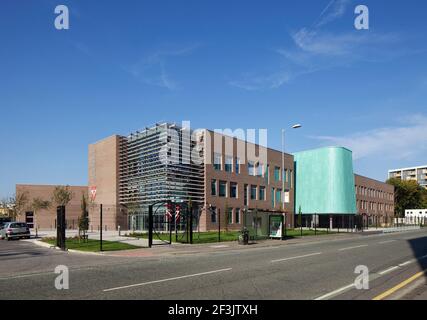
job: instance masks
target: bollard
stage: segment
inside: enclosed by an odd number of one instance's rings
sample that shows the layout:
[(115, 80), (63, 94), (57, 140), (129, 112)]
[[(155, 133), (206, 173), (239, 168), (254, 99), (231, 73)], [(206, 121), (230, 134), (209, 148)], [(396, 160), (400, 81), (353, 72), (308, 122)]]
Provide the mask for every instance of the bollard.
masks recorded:
[(118, 227), (118, 235), (121, 236), (121, 228), (119, 224)]

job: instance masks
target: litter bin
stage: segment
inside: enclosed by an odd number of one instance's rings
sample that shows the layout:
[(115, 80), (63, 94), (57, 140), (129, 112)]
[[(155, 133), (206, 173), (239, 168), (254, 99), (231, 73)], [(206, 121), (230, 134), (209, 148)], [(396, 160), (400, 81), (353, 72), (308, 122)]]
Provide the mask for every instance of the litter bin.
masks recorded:
[(248, 245), (249, 243), (249, 232), (246, 228), (242, 230), (238, 238), (238, 240), (239, 244), (244, 245)]

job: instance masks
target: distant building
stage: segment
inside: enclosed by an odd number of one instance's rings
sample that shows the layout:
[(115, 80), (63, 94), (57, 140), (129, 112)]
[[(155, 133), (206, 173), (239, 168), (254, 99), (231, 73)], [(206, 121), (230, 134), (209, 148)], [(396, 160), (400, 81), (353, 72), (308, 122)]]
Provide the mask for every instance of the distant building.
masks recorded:
[(427, 223), (427, 209), (407, 209), (409, 210), (405, 210), (405, 221), (406, 223), (419, 224), (423, 224)]
[(414, 167), (413, 167), (398, 169), (389, 170), (388, 174), (389, 178), (395, 178), (400, 179), (404, 181), (415, 181), (422, 186), (427, 189), (427, 165), (424, 166)]
[(12, 209), (6, 208), (0, 208), (0, 216), (6, 217), (10, 216), (11, 210)]

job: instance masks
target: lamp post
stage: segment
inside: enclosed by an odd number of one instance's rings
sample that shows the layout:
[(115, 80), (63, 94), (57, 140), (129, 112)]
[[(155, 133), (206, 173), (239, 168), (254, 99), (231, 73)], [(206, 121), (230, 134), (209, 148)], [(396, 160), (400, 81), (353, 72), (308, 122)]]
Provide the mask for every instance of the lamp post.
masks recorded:
[[(283, 184), (282, 189), (282, 199), (283, 203), (284, 219), (284, 227), (285, 225), (284, 232), (284, 236), (286, 240), (287, 234), (287, 217), (285, 205), (285, 178), (283, 173), (285, 172), (285, 133), (286, 129), (282, 129), (282, 172), (281, 172)], [(290, 128), (293, 129), (298, 129), (302, 127), (302, 125), (300, 124), (295, 124)]]

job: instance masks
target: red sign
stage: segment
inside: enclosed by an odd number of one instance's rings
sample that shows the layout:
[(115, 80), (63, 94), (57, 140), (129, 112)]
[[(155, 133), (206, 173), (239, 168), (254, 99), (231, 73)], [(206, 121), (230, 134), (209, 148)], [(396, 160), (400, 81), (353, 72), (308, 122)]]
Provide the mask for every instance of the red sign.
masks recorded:
[(181, 210), (180, 206), (176, 206), (175, 211), (175, 219), (177, 223), (180, 219), (180, 208)]
[(168, 203), (166, 206), (166, 217), (170, 222), (172, 219), (172, 210), (170, 205)]
[(90, 198), (92, 202), (95, 201), (97, 190), (96, 186), (91, 186), (89, 189), (90, 194)]

